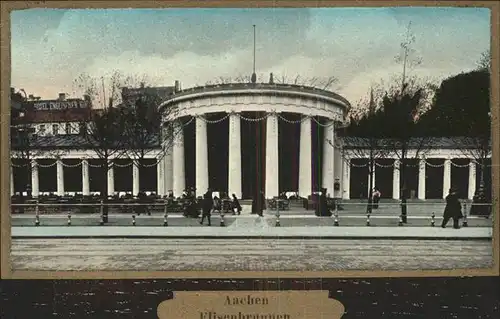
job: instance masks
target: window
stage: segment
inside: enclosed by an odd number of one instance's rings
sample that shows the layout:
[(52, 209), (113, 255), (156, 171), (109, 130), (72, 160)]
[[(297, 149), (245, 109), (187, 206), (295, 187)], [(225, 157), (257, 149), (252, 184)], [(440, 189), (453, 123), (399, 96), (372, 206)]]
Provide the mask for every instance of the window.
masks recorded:
[(72, 134), (72, 128), (71, 123), (66, 123), (65, 126), (65, 133), (68, 134)]
[(54, 135), (58, 135), (59, 133), (59, 125), (57, 124), (53, 124), (52, 127), (52, 134)]
[(43, 136), (44, 134), (45, 136), (46, 126), (44, 124), (40, 124), (42, 125), (39, 125), (38, 130), (38, 134)]

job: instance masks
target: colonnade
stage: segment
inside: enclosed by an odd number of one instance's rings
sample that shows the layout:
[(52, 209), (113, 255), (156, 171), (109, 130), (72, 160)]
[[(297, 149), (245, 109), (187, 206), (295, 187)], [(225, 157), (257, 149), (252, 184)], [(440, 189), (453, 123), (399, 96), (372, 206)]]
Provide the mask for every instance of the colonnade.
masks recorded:
[[(271, 113), (266, 117), (265, 180), (265, 198), (272, 198), (279, 195), (279, 173), (278, 118), (277, 113)], [(232, 112), (229, 117), (228, 194), (234, 194), (241, 199), (242, 190), (241, 117), (237, 114)], [(207, 123), (201, 116), (195, 118), (195, 185), (197, 196), (201, 196), (207, 190), (209, 183), (207, 138)], [(312, 180), (312, 165), (311, 146), (312, 142), (311, 117), (305, 117), (301, 123), (299, 162), (299, 195), (306, 197), (313, 192)], [(174, 135), (174, 141), (172, 149), (172, 159), (167, 155), (161, 165), (165, 172), (164, 176), (168, 176), (168, 167), (172, 167), (172, 179), (171, 183), (164, 178), (165, 184), (162, 189), (172, 189), (175, 197), (181, 194), (185, 188), (184, 145), (184, 137), (181, 132)], [(335, 138), (334, 123), (330, 122), (326, 126), (326, 133), (324, 137), (325, 153), (323, 157), (323, 186), (333, 197), (334, 191), (335, 173), (339, 174), (337, 178), (341, 178), (341, 169), (335, 170), (335, 158), (341, 156), (339, 151), (336, 156), (332, 144)], [(178, 120), (173, 127), (175, 132), (179, 131), (182, 124)], [(173, 162), (171, 166), (166, 165), (167, 160)]]
[[(420, 159), (418, 162), (418, 187), (417, 198), (422, 200), (426, 199), (426, 175), (427, 163), (425, 159)], [(393, 165), (392, 194), (392, 199), (401, 199), (400, 176), (400, 160), (394, 159)], [(471, 160), (468, 165), (468, 184), (467, 195), (468, 199), (472, 199), (476, 190), (476, 171), (477, 169), (475, 161)], [(451, 159), (445, 157), (443, 167), (443, 174), (442, 179), (443, 187), (442, 198), (446, 197), (451, 186)], [(351, 164), (348, 159), (343, 166), (344, 173), (343, 174), (343, 186), (344, 194), (343, 198), (350, 198), (350, 176)], [(373, 186), (376, 185), (377, 178), (376, 169), (373, 175)], [(369, 183), (369, 176), (367, 176), (368, 180)]]
[[(330, 121), (324, 125), (323, 146), (322, 185), (332, 197), (350, 199), (351, 161), (342, 157), (340, 146), (335, 145), (335, 124)], [(181, 195), (186, 187), (184, 152), (184, 136), (182, 132), (183, 124), (177, 119), (173, 124), (176, 132), (171, 150), (157, 162), (157, 194), (161, 196), (166, 195), (171, 189), (176, 197)], [(266, 119), (265, 177), (265, 198), (272, 198), (279, 195), (279, 180), (278, 113), (269, 113)], [(228, 194), (236, 194), (237, 198), (242, 198), (242, 158), (241, 135), (241, 117), (236, 113), (230, 113), (229, 119), (228, 180)], [(298, 195), (305, 198), (313, 192), (312, 172), (312, 117), (304, 117), (300, 123), (300, 137)], [(205, 192), (209, 185), (207, 121), (199, 115), (195, 120), (195, 184), (197, 196), (201, 196)], [(423, 158), (418, 165), (418, 199), (425, 199), (426, 189), (426, 162)], [(400, 199), (400, 162), (396, 159), (393, 164), (392, 185), (392, 199)], [(61, 196), (65, 195), (64, 174), (64, 166), (61, 158), (56, 163), (57, 195)], [(90, 195), (89, 161), (85, 159), (81, 163), (82, 175), (82, 195)], [(443, 199), (451, 186), (451, 159), (447, 158), (444, 162), (443, 177)], [(469, 169), (468, 197), (472, 198), (476, 188), (476, 168), (475, 161), (470, 161)], [(33, 196), (39, 196), (39, 178), (37, 161), (33, 159), (31, 182)], [(132, 194), (136, 196), (140, 189), (139, 176), (140, 171), (138, 165), (132, 165)], [(107, 173), (107, 181), (108, 195), (115, 194), (114, 175), (114, 168), (110, 167)], [(11, 192), (13, 193), (13, 177), (11, 172)], [(336, 182), (340, 185), (340, 189), (335, 189)], [(374, 185), (376, 185), (376, 174), (374, 173)]]

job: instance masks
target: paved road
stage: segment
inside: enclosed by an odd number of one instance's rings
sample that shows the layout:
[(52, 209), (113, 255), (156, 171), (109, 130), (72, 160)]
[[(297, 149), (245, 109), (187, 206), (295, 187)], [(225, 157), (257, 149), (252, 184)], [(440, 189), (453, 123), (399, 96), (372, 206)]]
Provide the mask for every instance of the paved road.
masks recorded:
[(488, 241), (445, 241), (407, 240), (403, 241), (385, 240), (298, 240), (234, 239), (230, 240), (216, 239), (210, 241), (198, 239), (94, 239), (13, 239), (11, 255), (14, 270), (38, 270), (55, 271), (70, 270), (99, 271), (108, 270), (163, 271), (186, 270), (225, 271), (244, 270), (249, 271), (296, 270), (399, 270), (475, 268), (492, 267), (492, 244)]
[[(334, 218), (324, 217), (317, 217), (313, 214), (303, 215), (287, 215), (283, 214), (280, 219), (280, 223), (282, 227), (323, 226), (333, 226), (334, 222)], [(71, 226), (95, 226), (99, 225), (101, 215), (95, 214), (90, 215), (72, 215), (71, 220)], [(381, 226), (397, 226), (399, 221), (397, 215), (392, 216), (375, 213), (370, 217), (370, 224), (372, 227)], [(340, 226), (365, 226), (368, 218), (363, 214), (355, 215), (340, 214), (338, 220)], [(63, 214), (58, 215), (40, 215), (40, 226), (62, 226), (67, 225), (67, 216)], [(163, 214), (157, 214), (150, 216), (136, 216), (136, 226), (163, 226)], [(185, 218), (180, 215), (171, 216), (168, 219), (169, 226), (183, 226), (202, 227), (199, 223), (199, 219), (189, 218)], [(132, 220), (131, 214), (121, 214), (117, 215), (109, 215), (108, 226), (132, 226)], [(34, 226), (35, 216), (31, 214), (24, 214), (22, 215), (14, 215), (11, 221), (11, 226)], [(431, 223), (430, 217), (422, 216), (409, 216), (407, 226), (417, 226), (428, 227)], [(472, 227), (492, 227), (492, 220), (483, 218), (468, 218), (468, 224)], [(236, 219), (243, 218), (255, 218), (255, 215), (243, 215), (237, 216), (225, 215), (225, 225), (229, 226), (234, 223)], [(218, 227), (220, 223), (220, 218), (217, 214), (212, 217), (212, 227)], [(441, 216), (436, 216), (434, 225), (438, 226), (441, 222)]]

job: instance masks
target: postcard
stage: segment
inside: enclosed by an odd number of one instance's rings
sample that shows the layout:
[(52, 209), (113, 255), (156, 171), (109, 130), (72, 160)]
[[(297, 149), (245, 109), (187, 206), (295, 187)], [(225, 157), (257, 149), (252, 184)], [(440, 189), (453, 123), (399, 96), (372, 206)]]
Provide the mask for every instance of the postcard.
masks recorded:
[[(358, 314), (354, 308), (356, 286), (362, 298), (381, 304), (370, 313), (382, 317), (405, 313), (438, 317), (440, 307), (427, 295), (428, 312), (416, 307), (390, 311), (389, 290), (404, 295), (418, 284), (420, 293), (434, 289), (442, 300), (459, 299), (464, 276), (478, 276), (468, 284), (499, 276), (498, 211), (498, 4), (469, 2), (443, 3), (326, 2), (318, 6), (294, 1), (252, 4), (241, 2), (47, 2), (43, 4), (2, 3), (2, 19), (8, 26), (2, 29), (2, 66), (2, 112), (2, 278), (15, 280), (5, 284), (6, 300), (14, 300), (23, 287), (33, 287), (29, 309), (40, 311), (44, 316), (119, 316), (171, 318), (349, 318), (369, 316), (370, 310)], [(41, 300), (40, 292), (61, 296), (50, 284), (21, 282), (16, 279), (82, 280), (60, 282), (65, 291), (75, 291), (87, 306), (62, 311), (60, 301)], [(95, 311), (91, 310), (100, 296), (115, 296)], [(458, 288), (446, 299), (441, 285)], [(495, 311), (489, 306), (479, 311)]]

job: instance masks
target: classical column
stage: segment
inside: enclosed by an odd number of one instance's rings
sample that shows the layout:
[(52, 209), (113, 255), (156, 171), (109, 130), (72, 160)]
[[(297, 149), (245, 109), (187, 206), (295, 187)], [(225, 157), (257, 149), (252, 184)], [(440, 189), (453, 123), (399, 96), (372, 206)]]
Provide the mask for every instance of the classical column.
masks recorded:
[[(327, 188), (327, 194), (330, 194), (331, 197), (336, 197), (334, 189), (335, 175), (335, 164), (337, 159), (335, 157), (335, 135), (334, 124), (331, 120), (326, 127), (324, 131), (323, 146), (323, 173), (322, 182), (323, 188)], [(311, 144), (309, 144), (309, 149), (311, 149)]]
[(64, 168), (63, 163), (61, 159), (58, 159), (56, 163), (57, 169), (57, 195), (60, 196), (64, 196), (65, 191), (64, 188)]
[(39, 176), (38, 165), (37, 160), (32, 160), (31, 163), (31, 181), (32, 197), (38, 197), (40, 192), (39, 191)]
[(279, 195), (279, 169), (278, 146), (278, 119), (277, 114), (273, 113), (268, 116), (266, 120), (266, 153), (265, 177), (266, 175), (265, 184), (265, 198), (269, 199)]
[(185, 189), (185, 176), (184, 153), (184, 145), (183, 126), (179, 119), (174, 124), (174, 140), (172, 154), (173, 152), (173, 189), (174, 197), (180, 197)]
[(350, 199), (350, 166), (351, 164), (349, 159), (344, 159), (343, 164), (343, 177), (342, 188), (343, 190), (342, 199)]
[(425, 159), (420, 159), (419, 162), (418, 183), (418, 199), (423, 200), (427, 199), (426, 198), (426, 163)]
[(114, 185), (114, 168), (113, 163), (110, 163), (108, 167), (107, 176), (107, 182), (108, 196), (113, 196), (115, 192)]
[(133, 170), (132, 171), (133, 182), (132, 189), (132, 194), (133, 196), (137, 196), (140, 190), (140, 163), (137, 161), (133, 160), (132, 165)]
[(393, 193), (392, 198), (395, 199), (399, 200), (401, 191), (400, 190), (400, 160), (398, 159), (394, 159), (393, 166)]
[(13, 170), (14, 172), (14, 168), (11, 164), (10, 169), (10, 195), (13, 196), (15, 192), (14, 185), (14, 175)]
[(229, 117), (229, 151), (228, 192), (230, 197), (233, 193), (238, 197), (236, 198), (241, 198), (242, 194), (242, 190), (241, 149), (241, 120), (238, 114), (232, 113)]
[(299, 162), (299, 196), (305, 198), (312, 194), (312, 150), (311, 145), (312, 141), (311, 130), (311, 118), (306, 116), (301, 123), (300, 128), (300, 139)]
[(445, 159), (444, 163), (443, 176), (443, 198), (446, 198), (447, 195), (451, 186), (451, 160), (449, 159)]
[(169, 191), (173, 190), (173, 160), (172, 149), (168, 149), (164, 157), (164, 165), (163, 163), (165, 177), (164, 178), (165, 185), (164, 187), (165, 191), (165, 195), (168, 195)]
[(82, 159), (82, 194), (83, 196), (87, 196), (90, 195), (89, 174), (89, 165), (88, 160), (84, 159), (83, 161)]
[(209, 184), (208, 159), (208, 149), (207, 128), (207, 124), (201, 115), (196, 117), (195, 122), (196, 126), (195, 133), (196, 134), (195, 141), (196, 152), (195, 153), (195, 179), (196, 195), (201, 196), (207, 191)]
[(165, 158), (160, 158), (162, 159), (157, 160), (156, 168), (157, 172), (157, 189), (156, 191), (157, 195), (163, 197), (165, 194), (165, 174), (164, 169), (165, 171), (164, 162)]
[(474, 160), (471, 160), (469, 163), (469, 169), (468, 188), (468, 199), (470, 199), (472, 200), (474, 196), (476, 188), (476, 164)]
[[(335, 148), (334, 151), (334, 184), (337, 179), (339, 182), (341, 186), (343, 182), (343, 170), (342, 149), (340, 148)], [(335, 192), (331, 195), (336, 198), (341, 198), (343, 197), (342, 186), (338, 191), (333, 191)]]
[[(373, 168), (372, 185), (372, 189), (370, 189), (370, 175), (368, 174), (367, 181), (368, 197), (372, 191), (373, 187), (377, 186), (376, 185), (376, 170), (377, 164), (376, 166), (376, 161), (374, 160)], [(368, 160), (368, 164), (369, 166), (369, 162)]]

